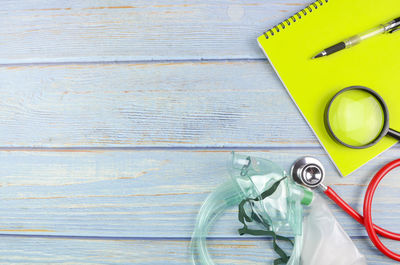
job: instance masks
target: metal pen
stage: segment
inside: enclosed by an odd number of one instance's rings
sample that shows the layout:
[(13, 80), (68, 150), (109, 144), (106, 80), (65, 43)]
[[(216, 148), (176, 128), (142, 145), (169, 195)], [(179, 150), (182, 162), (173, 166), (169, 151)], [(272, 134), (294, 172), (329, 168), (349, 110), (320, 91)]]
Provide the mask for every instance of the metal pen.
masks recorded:
[(400, 17), (399, 17), (385, 24), (380, 25), (361, 34), (356, 35), (351, 37), (348, 39), (334, 45), (328, 48), (327, 48), (312, 58), (313, 59), (326, 56), (347, 48), (354, 46), (367, 39), (382, 33), (392, 33), (396, 31), (400, 30)]

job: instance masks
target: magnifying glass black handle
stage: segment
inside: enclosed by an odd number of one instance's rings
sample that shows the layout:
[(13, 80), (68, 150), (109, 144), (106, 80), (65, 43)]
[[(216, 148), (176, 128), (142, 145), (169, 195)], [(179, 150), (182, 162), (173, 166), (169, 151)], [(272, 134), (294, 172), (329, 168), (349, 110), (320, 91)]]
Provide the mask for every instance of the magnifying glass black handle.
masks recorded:
[(387, 133), (387, 135), (392, 137), (400, 141), (400, 132), (397, 131), (392, 129), (389, 129)]

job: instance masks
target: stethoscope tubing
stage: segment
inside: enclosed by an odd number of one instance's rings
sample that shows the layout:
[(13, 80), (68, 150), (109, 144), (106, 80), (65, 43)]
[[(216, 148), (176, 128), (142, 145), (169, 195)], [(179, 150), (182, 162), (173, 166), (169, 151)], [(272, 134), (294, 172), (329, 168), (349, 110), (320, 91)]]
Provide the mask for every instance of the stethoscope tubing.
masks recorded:
[(383, 244), (378, 237), (377, 234), (389, 239), (400, 241), (400, 234), (389, 231), (385, 229), (374, 224), (372, 220), (372, 216), (371, 212), (373, 196), (380, 182), (388, 172), (395, 168), (400, 166), (400, 158), (389, 163), (380, 170), (375, 175), (368, 186), (364, 200), (363, 215), (360, 214), (341, 198), (332, 188), (328, 187), (322, 185), (325, 194), (340, 207), (353, 218), (358, 222), (365, 227), (370, 238), (374, 245), (385, 255), (393, 260), (400, 261), (400, 255), (390, 250), (385, 246)]
[[(368, 187), (364, 200), (363, 215), (364, 213), (364, 225), (371, 240), (376, 247), (384, 254), (393, 260), (400, 261), (400, 255), (392, 251), (385, 246), (378, 237), (372, 219), (371, 210), (373, 197), (376, 190), (380, 182), (385, 176), (388, 173), (393, 169), (400, 166), (400, 158), (389, 163), (382, 168), (374, 177), (371, 181)], [(398, 240), (400, 239), (400, 234), (390, 232), (386, 230), (389, 234), (391, 239)]]
[[(324, 191), (325, 194), (341, 208), (354, 219), (362, 225), (364, 225), (364, 217), (360, 214), (346, 202), (331, 188), (327, 186), (327, 190)], [(378, 226), (374, 224), (373, 223), (373, 227), (376, 232), (380, 235), (386, 238), (400, 241), (400, 234), (394, 233)]]

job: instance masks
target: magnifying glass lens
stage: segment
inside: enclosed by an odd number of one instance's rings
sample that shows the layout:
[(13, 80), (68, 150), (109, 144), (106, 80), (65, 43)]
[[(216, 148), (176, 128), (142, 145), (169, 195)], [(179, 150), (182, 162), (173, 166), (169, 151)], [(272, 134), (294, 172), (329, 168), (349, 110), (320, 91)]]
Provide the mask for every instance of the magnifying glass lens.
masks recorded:
[(374, 141), (379, 136), (383, 129), (385, 121), (384, 112), (381, 104), (375, 96), (363, 90), (348, 90), (338, 95), (331, 104), (328, 116), (332, 133), (344, 143), (353, 146), (364, 146)]

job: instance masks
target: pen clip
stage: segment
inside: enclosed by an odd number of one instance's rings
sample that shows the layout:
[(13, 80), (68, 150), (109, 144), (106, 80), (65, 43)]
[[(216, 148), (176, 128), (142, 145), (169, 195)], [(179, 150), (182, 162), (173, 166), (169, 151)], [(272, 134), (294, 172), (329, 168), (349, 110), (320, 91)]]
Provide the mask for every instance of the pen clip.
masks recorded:
[(396, 27), (391, 29), (391, 30), (388, 31), (388, 33), (392, 34), (393, 33), (400, 30), (400, 25)]
[(388, 33), (393, 33), (400, 30), (400, 17), (398, 18), (397, 18), (394, 20), (392, 22), (388, 30)]

